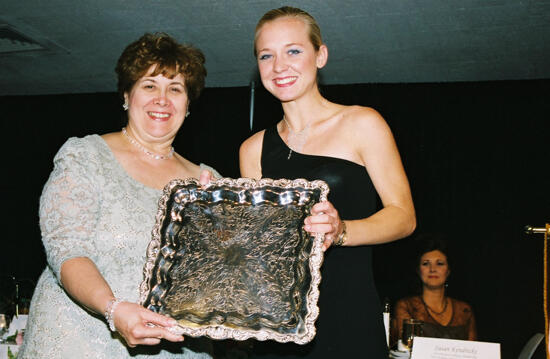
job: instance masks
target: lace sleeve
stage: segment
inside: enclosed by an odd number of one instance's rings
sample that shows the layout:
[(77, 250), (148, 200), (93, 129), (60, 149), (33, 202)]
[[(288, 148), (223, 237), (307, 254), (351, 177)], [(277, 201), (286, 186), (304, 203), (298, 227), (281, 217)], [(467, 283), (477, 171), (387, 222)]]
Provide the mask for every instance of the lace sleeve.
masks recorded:
[(209, 170), (212, 174), (215, 179), (223, 178), (222, 177), (222, 175), (216, 170), (212, 167), (202, 163), (200, 163), (200, 169), (203, 170)]
[(473, 341), (477, 340), (477, 332), (475, 318), (472, 310), (472, 314), (469, 322), (468, 333), (469, 340), (473, 340)]
[(100, 197), (97, 185), (93, 180), (97, 175), (98, 166), (97, 159), (94, 161), (83, 139), (70, 138), (54, 157), (54, 168), (44, 187), (40, 200), (40, 206), (39, 210), (42, 239), (49, 265), (59, 281), (61, 265), (65, 260), (76, 257), (88, 257), (94, 261), (94, 229), (98, 214)]
[(401, 336), (403, 319), (407, 319), (412, 318), (412, 314), (410, 310), (410, 304), (406, 297), (402, 299), (398, 300), (395, 306), (394, 312), (394, 316), (392, 321), (391, 330), (391, 335), (392, 339), (391, 343), (395, 344), (400, 337)]
[(457, 305), (457, 312), (455, 316), (456, 321), (457, 325), (465, 325), (467, 329), (468, 340), (477, 340), (477, 335), (476, 324), (474, 314), (472, 308), (468, 303), (460, 301), (456, 301)]

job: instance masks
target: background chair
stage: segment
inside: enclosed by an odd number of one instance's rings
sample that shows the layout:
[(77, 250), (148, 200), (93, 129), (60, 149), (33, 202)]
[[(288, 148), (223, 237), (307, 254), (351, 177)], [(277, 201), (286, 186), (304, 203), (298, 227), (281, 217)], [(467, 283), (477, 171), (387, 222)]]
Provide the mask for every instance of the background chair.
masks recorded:
[(536, 333), (529, 339), (523, 348), (518, 357), (518, 359), (530, 359), (535, 351), (537, 347), (543, 339), (544, 335), (540, 333)]

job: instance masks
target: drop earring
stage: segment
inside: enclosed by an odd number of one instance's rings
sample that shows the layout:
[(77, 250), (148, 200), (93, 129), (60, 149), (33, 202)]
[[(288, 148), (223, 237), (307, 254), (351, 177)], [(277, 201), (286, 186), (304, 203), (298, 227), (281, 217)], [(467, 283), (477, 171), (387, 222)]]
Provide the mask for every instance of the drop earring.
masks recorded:
[(190, 111), (187, 111), (185, 115), (185, 119), (186, 118), (190, 115)]
[(123, 111), (127, 111), (129, 107), (127, 102), (125, 101), (123, 105), (122, 104), (122, 108), (125, 110)]

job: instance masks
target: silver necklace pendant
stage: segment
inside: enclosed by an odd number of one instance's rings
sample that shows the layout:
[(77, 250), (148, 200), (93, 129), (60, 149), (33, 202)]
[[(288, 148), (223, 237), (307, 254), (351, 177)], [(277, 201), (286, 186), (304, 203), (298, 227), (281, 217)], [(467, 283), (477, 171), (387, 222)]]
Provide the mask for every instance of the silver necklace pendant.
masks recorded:
[(311, 123), (308, 123), (302, 130), (297, 132), (292, 129), (285, 116), (283, 116), (283, 120), (285, 124), (288, 129), (287, 143), (287, 147), (289, 147), (289, 153), (287, 159), (288, 161), (291, 157), (293, 152), (301, 152), (301, 151), (307, 140)]

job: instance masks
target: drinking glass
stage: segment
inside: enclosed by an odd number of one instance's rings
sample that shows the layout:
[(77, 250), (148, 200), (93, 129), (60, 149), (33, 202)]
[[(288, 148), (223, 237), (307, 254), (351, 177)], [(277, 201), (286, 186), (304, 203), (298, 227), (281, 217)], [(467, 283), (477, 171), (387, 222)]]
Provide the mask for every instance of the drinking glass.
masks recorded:
[(0, 343), (1, 341), (2, 343), (4, 334), (8, 331), (8, 323), (7, 316), (4, 314), (0, 314)]
[(402, 341), (407, 350), (412, 351), (413, 341), (415, 336), (422, 336), (423, 334), (422, 328), (423, 322), (418, 320), (412, 319), (403, 319)]

